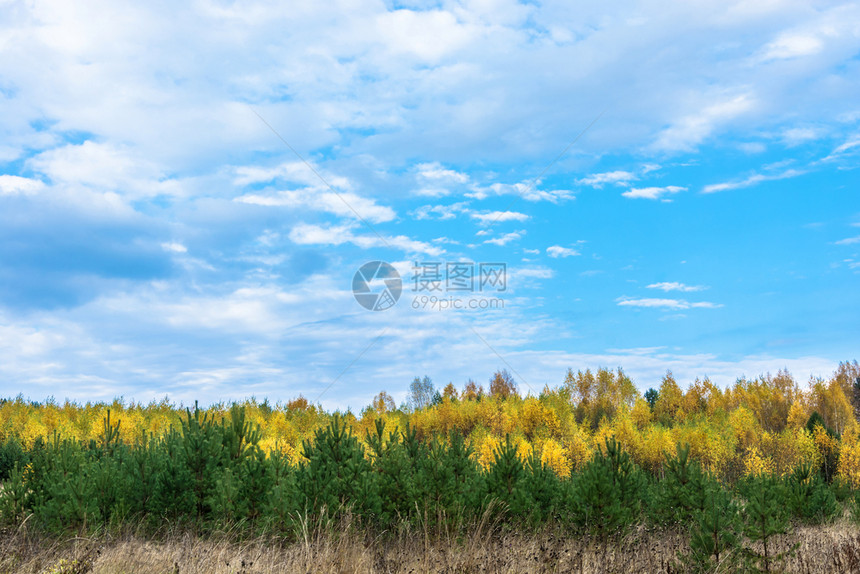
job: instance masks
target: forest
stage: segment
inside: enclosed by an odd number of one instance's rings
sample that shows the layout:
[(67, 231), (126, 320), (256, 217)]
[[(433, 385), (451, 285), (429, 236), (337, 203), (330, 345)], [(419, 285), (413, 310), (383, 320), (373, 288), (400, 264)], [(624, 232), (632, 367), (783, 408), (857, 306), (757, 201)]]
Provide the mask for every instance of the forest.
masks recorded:
[[(402, 406), (383, 390), (360, 412), (329, 412), (301, 397), (279, 405), (250, 398), (242, 403), (185, 406), (163, 401), (146, 404), (126, 403), (33, 402), (20, 396), (0, 403), (0, 519), (7, 532), (26, 530), (45, 539), (121, 537), (131, 531), (144, 539), (157, 539), (167, 532), (207, 537), (228, 535), (234, 541), (265, 538), (277, 545), (308, 544), (308, 534), (360, 533), (377, 541), (422, 536), (427, 540), (473, 540), (476, 532), (498, 536), (548, 536), (586, 541), (594, 564), (609, 564), (620, 547), (649, 540), (657, 533), (670, 533), (679, 541), (659, 557), (662, 572), (781, 571), (803, 560), (803, 550), (792, 532), (838, 524), (855, 534), (860, 515), (860, 367), (856, 361), (842, 363), (829, 379), (812, 379), (802, 385), (786, 371), (739, 381), (723, 389), (704, 379), (681, 386), (668, 372), (657, 387), (641, 393), (623, 370), (569, 371), (559, 386), (523, 396), (506, 370), (494, 373), (485, 387), (469, 380), (460, 391), (450, 383), (438, 390), (429, 377), (416, 377)], [(554, 571), (575, 562), (576, 556), (541, 557), (541, 571)], [(841, 559), (860, 567), (860, 556), (852, 546)]]

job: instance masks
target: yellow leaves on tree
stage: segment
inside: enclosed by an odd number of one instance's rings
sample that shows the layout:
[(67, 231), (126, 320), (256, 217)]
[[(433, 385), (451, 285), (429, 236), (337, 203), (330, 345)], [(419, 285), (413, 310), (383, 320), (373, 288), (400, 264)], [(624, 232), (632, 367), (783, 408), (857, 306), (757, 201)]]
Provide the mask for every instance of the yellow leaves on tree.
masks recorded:
[(860, 488), (860, 434), (854, 429), (852, 429), (844, 435), (843, 434), (838, 467), (838, 475), (855, 489)]
[(650, 406), (642, 397), (637, 398), (631, 411), (631, 418), (638, 429), (643, 430), (651, 424), (652, 418), (652, 414)]
[(524, 433), (527, 438), (532, 439), (538, 436), (547, 437), (558, 436), (560, 429), (560, 421), (554, 411), (544, 405), (537, 398), (529, 397), (521, 405), (516, 423), (518, 429)]
[(571, 463), (567, 456), (564, 448), (557, 442), (551, 438), (544, 440), (541, 446), (541, 462), (548, 467), (560, 477), (566, 478), (570, 476), (571, 470)]
[(573, 470), (578, 470), (584, 467), (591, 458), (593, 453), (588, 437), (584, 430), (578, 425), (573, 425), (572, 431), (566, 438), (566, 443), (565, 447), (566, 457), (570, 464)]
[(678, 412), (683, 406), (683, 394), (679, 386), (670, 371), (663, 378), (659, 390), (659, 395), (654, 408), (654, 416), (657, 421), (666, 426), (670, 426), (675, 422)]
[(765, 474), (769, 474), (773, 472), (773, 464), (771, 460), (763, 456), (757, 446), (752, 446), (746, 453), (743, 460), (744, 464), (744, 471), (747, 476), (755, 476)]
[(811, 408), (822, 416), (826, 425), (839, 434), (845, 433), (849, 428), (858, 424), (854, 418), (853, 409), (839, 382), (835, 379), (827, 383), (820, 380), (815, 380), (810, 383), (810, 397)]
[(790, 406), (788, 415), (787, 426), (790, 429), (799, 429), (804, 428), (809, 415), (806, 409), (799, 399), (796, 399)]

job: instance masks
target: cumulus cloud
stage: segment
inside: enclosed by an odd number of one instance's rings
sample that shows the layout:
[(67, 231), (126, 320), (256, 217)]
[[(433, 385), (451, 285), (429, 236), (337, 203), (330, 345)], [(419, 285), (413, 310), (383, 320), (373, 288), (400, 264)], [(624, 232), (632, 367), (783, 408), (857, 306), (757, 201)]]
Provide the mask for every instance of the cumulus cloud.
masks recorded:
[(36, 193), (45, 188), (45, 183), (39, 180), (12, 175), (0, 175), (0, 195), (31, 195)]
[(638, 178), (635, 174), (628, 171), (617, 170), (612, 172), (597, 173), (578, 180), (578, 183), (594, 187), (599, 188), (606, 184), (626, 185)]
[(69, 186), (82, 186), (99, 191), (114, 193), (120, 197), (132, 200), (154, 197), (160, 195), (174, 196), (183, 194), (182, 185), (176, 179), (169, 177), (166, 171), (148, 159), (137, 157), (133, 151), (110, 143), (96, 143), (92, 141), (87, 141), (80, 144), (65, 145), (43, 152), (29, 159), (26, 163), (34, 170), (45, 175), (54, 184)]
[(657, 289), (668, 292), (670, 291), (691, 292), (701, 291), (707, 289), (707, 287), (698, 285), (688, 285), (678, 282), (660, 282), (647, 285), (647, 288), (653, 289)]
[(181, 243), (173, 242), (166, 242), (161, 244), (161, 247), (166, 251), (174, 253), (185, 253), (188, 251), (186, 246), (182, 245)]
[(664, 196), (678, 193), (687, 189), (686, 187), (674, 186), (667, 186), (663, 187), (634, 188), (622, 193), (622, 196), (635, 199), (649, 199), (653, 200), (662, 199)]
[(770, 60), (789, 59), (813, 55), (819, 53), (823, 47), (823, 43), (821, 39), (813, 35), (798, 33), (785, 33), (766, 45), (761, 56), (761, 60), (766, 61)]
[(532, 183), (520, 182), (521, 183), (510, 184), (494, 183), (488, 186), (473, 185), (470, 192), (465, 193), (466, 197), (481, 200), (496, 196), (511, 195), (519, 196), (524, 200), (533, 202), (544, 201), (555, 203), (574, 198), (573, 192), (567, 190), (546, 190), (538, 189), (537, 185)]
[(548, 255), (553, 258), (563, 258), (580, 255), (579, 251), (573, 248), (560, 246), (561, 245), (553, 245), (545, 249)]
[(430, 163), (421, 163), (416, 168), (418, 176), (422, 179), (445, 184), (464, 184), (468, 183), (470, 178), (468, 174), (445, 168), (440, 162), (432, 162)]
[(450, 205), (428, 205), (422, 206), (410, 212), (411, 216), (418, 220), (436, 219), (443, 220), (455, 219), (457, 215), (468, 211), (464, 202)]
[(316, 187), (293, 190), (286, 190), (265, 194), (252, 193), (243, 195), (233, 200), (237, 202), (270, 207), (285, 207), (296, 208), (301, 207), (326, 212), (343, 217), (361, 219), (376, 223), (386, 222), (395, 219), (396, 215), (395, 211), (389, 207), (378, 205), (375, 201), (350, 192), (338, 193), (330, 191), (325, 188)]
[(415, 240), (402, 235), (394, 236), (386, 236), (369, 234), (361, 235), (355, 234), (351, 225), (332, 225), (326, 226), (311, 224), (298, 224), (292, 228), (289, 234), (289, 239), (297, 245), (323, 245), (336, 246), (349, 243), (364, 249), (387, 247), (401, 250), (405, 252), (438, 256), (444, 253), (444, 249), (432, 245), (426, 242)]
[(472, 212), (469, 214), (471, 218), (478, 220), (482, 224), (492, 224), (501, 222), (514, 221), (522, 222), (528, 220), (529, 216), (523, 213), (511, 211), (492, 211), (488, 212)]
[(511, 232), (507, 233), (495, 238), (488, 239), (483, 242), (486, 244), (490, 244), (500, 246), (504, 246), (519, 239), (525, 234), (522, 230), (518, 232)]
[[(50, 1), (0, 5), (6, 40), (0, 66), (0, 159), (7, 173), (0, 176), (0, 286), (18, 288), (20, 297), (0, 296), (0, 377), (11, 395), (22, 389), (86, 399), (159, 395), (215, 401), (255, 392), (277, 397), (327, 385), (368, 344), (360, 335), (395, 326), (333, 390), (331, 405), (366, 405), (364, 380), (402, 389), (403, 356), (411, 367), (443, 378), (492, 373), (495, 357), (455, 318), (442, 330), (428, 317), (364, 315), (349, 293), (352, 259), (400, 254), (439, 258), (451, 244), (475, 257), (506, 251), (527, 231), (478, 233), (489, 245), (465, 245), (483, 216), (508, 212), (525, 226), (561, 221), (589, 233), (603, 222), (591, 212), (573, 212), (571, 186), (622, 187), (635, 198), (666, 199), (677, 193), (657, 180), (630, 191), (652, 169), (628, 167), (635, 161), (659, 162), (673, 171), (697, 161), (689, 153), (721, 136), (720, 149), (762, 152), (761, 138), (796, 146), (833, 139), (831, 160), (850, 159), (860, 145), (856, 131), (857, 4), (842, 2), (809, 10), (800, 4), (707, 2), (655, 7), (639, 2), (619, 8), (598, 4), (483, 2), (431, 6), (346, 3), (338, 7), (250, 2), (236, 4), (204, 2), (177, 8), (156, 3), (73, 4)], [(833, 365), (827, 358), (782, 355), (722, 361), (715, 353), (569, 353), (527, 350), (547, 323), (511, 305), (504, 315), (475, 317), (533, 380), (561, 381), (569, 366), (621, 364), (644, 378), (666, 371), (719, 374), (732, 381), (739, 371), (786, 365), (811, 373)], [(682, 299), (627, 299), (625, 305), (674, 309), (707, 305)], [(711, 192), (757, 184), (762, 176), (716, 176)], [(417, 220), (471, 218), (472, 227), (414, 221), (408, 235), (397, 229), (403, 213)], [(473, 204), (420, 206), (416, 197), (467, 197)], [(604, 106), (609, 111), (561, 157), (559, 153)], [(313, 173), (315, 169), (380, 235), (360, 226), (353, 212)], [(514, 198), (549, 204), (511, 211)], [(59, 285), (76, 296), (62, 297), (46, 291)], [(539, 305), (545, 293), (522, 305)], [(595, 330), (575, 334), (591, 341)], [(296, 162), (291, 148), (309, 160)], [(569, 334), (570, 324), (551, 332)]]

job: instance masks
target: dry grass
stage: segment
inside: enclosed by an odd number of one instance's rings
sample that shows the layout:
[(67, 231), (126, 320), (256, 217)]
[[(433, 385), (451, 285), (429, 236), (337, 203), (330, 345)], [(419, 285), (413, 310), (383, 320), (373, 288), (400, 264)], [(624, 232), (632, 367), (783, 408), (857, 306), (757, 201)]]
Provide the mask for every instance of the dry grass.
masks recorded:
[[(667, 573), (679, 572), (673, 564), (677, 551), (685, 546), (685, 539), (680, 532), (652, 531), (641, 528), (607, 546), (587, 537), (569, 537), (550, 531), (534, 534), (501, 533), (485, 524), (461, 539), (415, 535), (373, 537), (346, 527), (332, 533), (305, 530), (299, 542), (283, 544), (273, 539), (259, 539), (241, 542), (227, 538), (202, 538), (187, 534), (148, 540), (131, 534), (120, 537), (84, 537), (61, 540), (47, 539), (22, 531), (4, 533), (0, 542), (0, 572), (71, 574), (259, 574), (290, 572), (359, 573), (535, 573), (568, 572), (590, 574), (618, 572)], [(819, 527), (800, 527), (779, 542), (784, 549), (799, 544), (796, 554), (787, 561), (785, 572), (809, 574), (860, 572), (860, 531), (847, 521)]]

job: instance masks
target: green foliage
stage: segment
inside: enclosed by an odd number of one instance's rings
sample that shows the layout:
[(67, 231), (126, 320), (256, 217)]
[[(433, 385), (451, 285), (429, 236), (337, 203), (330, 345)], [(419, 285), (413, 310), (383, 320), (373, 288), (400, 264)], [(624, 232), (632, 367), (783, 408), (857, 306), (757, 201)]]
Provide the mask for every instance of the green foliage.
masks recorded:
[(811, 523), (820, 523), (835, 517), (839, 510), (835, 495), (828, 486), (819, 472), (814, 472), (809, 464), (799, 466), (785, 481), (786, 506), (794, 517), (804, 522)]
[(295, 469), (281, 453), (273, 452), (268, 459), (267, 476), (271, 486), (268, 493), (261, 501), (261, 529), (273, 531), (282, 535), (292, 531), (300, 516), (299, 512), (304, 506), (300, 499), (296, 483)]
[(366, 440), (373, 460), (373, 469), (380, 500), (379, 522), (386, 526), (391, 526), (399, 520), (412, 520), (418, 511), (419, 498), (416, 473), (417, 463), (425, 457), (424, 445), (417, 440), (415, 430), (407, 427), (402, 435), (396, 429), (385, 436), (385, 422), (381, 419), (375, 419), (375, 433), (367, 432)]
[(521, 516), (528, 511), (530, 501), (527, 494), (526, 473), (524, 465), (510, 439), (510, 435), (506, 435), (505, 442), (496, 449), (494, 462), (486, 476), (486, 493), (490, 500), (494, 499), (503, 503), (508, 513), (513, 516)]
[(663, 524), (685, 524), (691, 521), (695, 513), (704, 510), (708, 491), (714, 487), (713, 480), (706, 477), (699, 463), (690, 458), (690, 444), (677, 444), (675, 456), (666, 455), (665, 474), (664, 480), (655, 483), (652, 487), (656, 491), (650, 501), (650, 513), (653, 520)]
[(7, 479), (3, 485), (2, 497), (0, 495), (0, 518), (3, 524), (11, 526), (19, 524), (23, 521), (27, 513), (29, 507), (30, 495), (28, 484), (23, 471), (16, 462), (14, 466), (8, 474)]
[(335, 417), (330, 426), (317, 431), (313, 441), (305, 441), (303, 445), (303, 455), (308, 461), (299, 467), (296, 474), (296, 483), (299, 494), (306, 503), (306, 508), (318, 516), (326, 512), (330, 516), (336, 516), (348, 510), (353, 510), (372, 521), (380, 515), (381, 507), (377, 484), (370, 463), (365, 456), (364, 448), (349, 430), (341, 417)]
[(659, 398), (659, 393), (656, 389), (650, 388), (644, 393), (644, 398), (648, 403), (652, 412)]
[(224, 465), (228, 451), (225, 447), (225, 442), (229, 443), (225, 436), (223, 422), (221, 426), (215, 424), (214, 416), (201, 412), (196, 403), (193, 415), (190, 409), (186, 409), (186, 419), (181, 421), (182, 433), (181, 447), (177, 464), (185, 467), (190, 475), (191, 489), (193, 496), (195, 513), (198, 520), (204, 517), (209, 511), (208, 503), (214, 491), (216, 479), (219, 475), (218, 470)]
[(770, 572), (772, 567), (777, 565), (785, 559), (787, 553), (776, 553), (773, 549), (773, 537), (787, 533), (790, 526), (785, 506), (786, 493), (783, 482), (776, 477), (763, 475), (748, 478), (740, 485), (741, 491), (745, 498), (743, 534), (753, 543), (761, 543), (761, 551), (751, 546), (745, 549), (747, 566), (758, 572)]
[(710, 482), (706, 488), (702, 508), (693, 512), (690, 527), (690, 544), (689, 551), (680, 557), (682, 562), (691, 572), (712, 572), (721, 567), (725, 571), (733, 570), (736, 561), (736, 551), (740, 547), (741, 535), (741, 527), (739, 507), (728, 492), (715, 482)]
[[(822, 455), (822, 461), (820, 471), (825, 481), (829, 484), (833, 482), (838, 466), (838, 452), (830, 449), (824, 449), (818, 448)], [(841, 437), (833, 429), (826, 425), (825, 421), (821, 415), (815, 410), (810, 416), (805, 427), (810, 433), (814, 433), (816, 427), (822, 427), (830, 438), (838, 440)]]
[(4, 481), (10, 478), (12, 472), (16, 465), (22, 469), (30, 459), (17, 438), (13, 437), (0, 444), (0, 481)]
[(628, 453), (624, 452), (614, 438), (606, 439), (605, 452), (598, 451), (589, 462), (575, 483), (571, 493), (573, 499), (570, 503), (576, 521), (580, 524), (604, 537), (627, 528), (638, 518), (644, 486), (644, 480), (640, 471), (631, 461)]
[(533, 525), (542, 524), (552, 518), (559, 516), (562, 510), (562, 482), (552, 470), (542, 462), (540, 454), (537, 450), (533, 450), (525, 463), (525, 477), (526, 491), (528, 496), (530, 509), (528, 517)]
[(462, 517), (473, 513), (480, 505), (480, 495), (484, 482), (471, 455), (471, 451), (460, 434), (452, 431), (447, 441), (439, 436), (433, 437), (429, 442), (422, 458), (416, 461), (416, 494), (419, 500), (417, 506), (425, 518), (425, 522), (431, 517), (435, 518), (437, 529), (446, 524), (459, 527), (463, 525)]
[[(89, 531), (115, 532), (128, 523), (159, 531), (166, 525), (209, 532), (225, 529), (241, 533), (272, 533), (291, 539), (308, 532), (309, 521), (324, 526), (327, 521), (351, 514), (354, 522), (375, 532), (416, 529), (440, 533), (461, 533), (487, 516), (486, 509), (502, 509), (494, 518), (516, 527), (539, 528), (555, 523), (559, 528), (580, 528), (595, 534), (602, 544), (640, 519), (644, 503), (650, 517), (660, 525), (681, 525), (690, 535), (690, 546), (679, 553), (682, 568), (694, 572), (724, 571), (742, 567), (765, 572), (778, 568), (786, 553), (775, 552), (774, 538), (789, 531), (789, 518), (811, 523), (829, 520), (839, 511), (836, 493), (840, 487), (848, 498), (848, 483), (829, 485), (817, 470), (803, 465), (787, 478), (754, 477), (741, 482), (734, 496), (690, 456), (690, 445), (679, 445), (650, 481), (613, 437), (580, 469), (567, 478), (558, 477), (535, 449), (523, 460), (510, 434), (494, 452), (493, 462), (483, 472), (467, 439), (458, 432), (421, 434), (402, 413), (384, 413), (376, 417), (360, 442), (346, 418), (337, 416), (303, 443), (303, 462), (295, 464), (277, 449), (267, 452), (261, 448), (263, 433), (243, 408), (235, 405), (222, 415), (188, 408), (175, 427), (160, 436), (143, 433), (129, 440), (111, 411), (99, 411), (102, 431), (86, 441), (62, 438), (56, 431), (50, 439), (37, 438), (28, 450), (12, 439), (0, 446), (0, 465), (6, 464), (0, 499), (0, 522), (11, 527), (26, 519), (34, 527), (64, 536)], [(566, 421), (575, 416), (568, 398), (544, 394), (541, 402), (562, 401), (568, 408)], [(490, 398), (487, 404), (461, 402), (491, 412), (505, 403)], [(546, 456), (551, 463), (559, 446), (548, 438)], [(452, 407), (448, 400), (421, 415)], [(402, 422), (404, 427), (386, 428), (386, 420)], [(856, 516), (860, 517), (860, 499), (854, 501)], [(305, 411), (299, 409), (290, 416), (301, 417)], [(95, 419), (80, 422), (93, 427)], [(745, 565), (734, 562), (743, 556)]]

